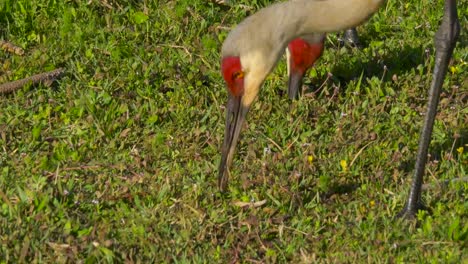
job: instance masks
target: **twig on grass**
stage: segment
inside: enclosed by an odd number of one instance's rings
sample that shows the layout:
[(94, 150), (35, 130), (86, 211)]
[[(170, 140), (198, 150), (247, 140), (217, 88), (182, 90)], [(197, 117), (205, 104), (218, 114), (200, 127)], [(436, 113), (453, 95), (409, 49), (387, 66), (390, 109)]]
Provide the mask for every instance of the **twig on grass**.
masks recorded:
[(375, 142), (376, 141), (371, 141), (365, 145), (356, 153), (354, 157), (350, 163), (349, 167), (352, 167), (354, 163), (358, 157), (363, 151), (363, 150), (371, 144)]
[(24, 50), (20, 47), (17, 46), (10, 42), (2, 40), (0, 40), (0, 47), (1, 49), (6, 51), (20, 56), (24, 55)]
[(33, 85), (38, 85), (36, 84), (42, 83), (47, 84), (53, 81), (59, 77), (64, 73), (65, 69), (63, 68), (59, 68), (52, 71), (38, 74), (22, 79), (2, 84), (0, 84), (0, 94), (8, 93), (13, 92), (21, 88), (30, 83)]

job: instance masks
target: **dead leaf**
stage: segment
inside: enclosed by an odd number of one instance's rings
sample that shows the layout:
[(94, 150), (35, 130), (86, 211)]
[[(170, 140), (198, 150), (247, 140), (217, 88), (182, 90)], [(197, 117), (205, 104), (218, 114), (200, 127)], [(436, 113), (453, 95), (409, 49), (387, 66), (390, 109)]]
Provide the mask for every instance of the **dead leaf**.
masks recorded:
[(265, 200), (260, 200), (262, 201), (254, 202), (243, 202), (241, 201), (233, 202), (233, 205), (245, 208), (246, 207), (250, 207), (254, 208), (259, 207), (263, 205), (268, 201)]

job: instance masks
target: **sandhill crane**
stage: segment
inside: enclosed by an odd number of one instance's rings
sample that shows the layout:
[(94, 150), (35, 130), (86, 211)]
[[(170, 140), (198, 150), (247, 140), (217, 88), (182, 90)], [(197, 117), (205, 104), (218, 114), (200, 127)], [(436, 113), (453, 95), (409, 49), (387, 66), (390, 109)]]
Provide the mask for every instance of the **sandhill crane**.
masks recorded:
[[(363, 22), (376, 11), (385, 0), (297, 0), (286, 2), (278, 3), (263, 9), (246, 19), (230, 32), (223, 45), (221, 53), (222, 58), (221, 65), (222, 74), (228, 89), (228, 100), (226, 110), (226, 122), (225, 135), (221, 151), (222, 156), (219, 167), (218, 182), (221, 191), (226, 189), (229, 176), (229, 168), (232, 162), (239, 135), (247, 113), (266, 77), (276, 64), (287, 44), (298, 37), (309, 36), (323, 36), (324, 33), (352, 28)], [(441, 87), (447, 70), (448, 63), (456, 43), (460, 29), (456, 9), (456, 0), (446, 0), (442, 23), (435, 37), (436, 57), (433, 78), (429, 93), (428, 111), (425, 120), (420, 139), (415, 172), (408, 200), (401, 214), (407, 217), (413, 217), (422, 206), (421, 199), (421, 190), (424, 169)], [(295, 92), (290, 90), (290, 97), (296, 97)], [(293, 77), (290, 85), (297, 81), (297, 77)], [(319, 43), (316, 38), (312, 43)]]

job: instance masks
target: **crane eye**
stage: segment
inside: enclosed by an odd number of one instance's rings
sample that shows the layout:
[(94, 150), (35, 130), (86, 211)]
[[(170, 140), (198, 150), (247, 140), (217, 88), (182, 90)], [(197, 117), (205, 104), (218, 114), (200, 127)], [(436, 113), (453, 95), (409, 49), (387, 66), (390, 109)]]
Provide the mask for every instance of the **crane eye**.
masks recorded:
[(233, 75), (233, 79), (240, 79), (244, 77), (244, 72), (242, 71), (236, 71), (238, 72), (234, 72)]

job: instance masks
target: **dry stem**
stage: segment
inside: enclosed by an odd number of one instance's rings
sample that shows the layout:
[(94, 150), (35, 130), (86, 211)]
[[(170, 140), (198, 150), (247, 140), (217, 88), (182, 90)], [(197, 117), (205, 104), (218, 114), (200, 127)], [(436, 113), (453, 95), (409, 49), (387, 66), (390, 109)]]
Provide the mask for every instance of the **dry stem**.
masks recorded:
[(38, 74), (22, 79), (2, 84), (0, 84), (0, 94), (13, 92), (21, 88), (27, 84), (32, 83), (32, 85), (35, 85), (41, 83), (45, 83), (53, 81), (63, 74), (65, 70), (63, 68), (59, 68), (52, 71)]

